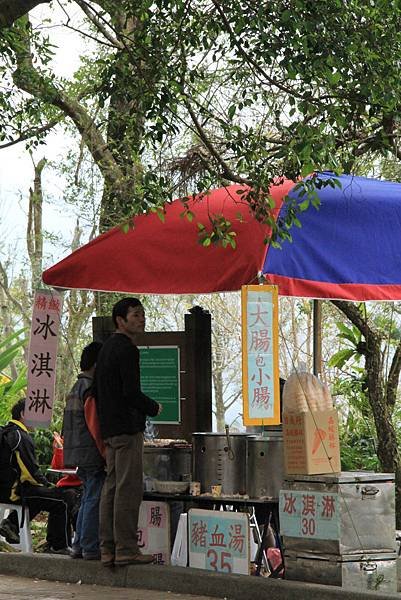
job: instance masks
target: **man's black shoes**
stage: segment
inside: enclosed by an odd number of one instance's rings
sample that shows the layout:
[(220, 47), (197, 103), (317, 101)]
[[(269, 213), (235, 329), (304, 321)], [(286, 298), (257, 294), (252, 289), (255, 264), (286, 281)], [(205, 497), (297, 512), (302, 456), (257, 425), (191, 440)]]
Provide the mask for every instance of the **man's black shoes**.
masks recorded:
[(7, 519), (3, 519), (0, 524), (0, 535), (4, 537), (8, 543), (13, 544), (20, 544), (20, 538), (18, 533), (15, 529), (12, 523)]

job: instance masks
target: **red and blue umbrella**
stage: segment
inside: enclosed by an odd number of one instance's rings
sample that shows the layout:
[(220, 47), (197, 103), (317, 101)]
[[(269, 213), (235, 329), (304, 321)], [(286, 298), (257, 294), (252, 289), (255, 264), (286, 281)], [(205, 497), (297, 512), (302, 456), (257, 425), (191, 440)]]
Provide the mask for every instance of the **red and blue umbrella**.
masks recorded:
[[(349, 175), (335, 176), (341, 186), (324, 186), (317, 190), (320, 201), (320, 209), (311, 208), (299, 214), (302, 227), (291, 227), (292, 242), (284, 241), (280, 249), (264, 243), (270, 229), (256, 220), (243, 196), (244, 186), (235, 185), (213, 190), (207, 195), (193, 197), (184, 205), (181, 199), (165, 205), (164, 222), (154, 213), (134, 217), (133, 228), (126, 233), (119, 227), (115, 227), (77, 250), (44, 272), (43, 281), (52, 287), (131, 293), (175, 294), (220, 292), (239, 290), (242, 285), (256, 283), (262, 272), (268, 282), (278, 284), (280, 295), (355, 300), (401, 300), (401, 184)], [(216, 216), (230, 222), (236, 234), (236, 248), (212, 244), (206, 247), (199, 243), (199, 223), (207, 227)], [(285, 180), (269, 189), (275, 203), (274, 217), (284, 220), (288, 204), (283, 201), (286, 195), (298, 202), (303, 201), (294, 182)], [(318, 173), (320, 181), (334, 177), (328, 173)], [(188, 209), (194, 218), (190, 221), (182, 214)]]

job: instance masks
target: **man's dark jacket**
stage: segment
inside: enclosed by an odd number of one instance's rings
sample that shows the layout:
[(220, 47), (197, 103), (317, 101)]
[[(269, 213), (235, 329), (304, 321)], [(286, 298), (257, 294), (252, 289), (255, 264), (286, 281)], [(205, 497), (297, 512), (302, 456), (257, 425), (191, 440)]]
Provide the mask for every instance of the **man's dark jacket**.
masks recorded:
[(104, 461), (98, 450), (96, 443), (89, 430), (85, 418), (85, 395), (92, 385), (93, 379), (81, 373), (78, 377), (67, 398), (64, 414), (63, 428), (64, 448), (64, 465), (67, 467), (78, 467), (90, 469), (104, 468)]
[(140, 382), (139, 351), (127, 335), (120, 333), (115, 333), (105, 341), (97, 359), (94, 388), (101, 432), (103, 439), (122, 434), (132, 434), (144, 431), (145, 427), (146, 416), (157, 416), (159, 405), (141, 391)]
[(36, 461), (34, 443), (24, 424), (17, 420), (12, 419), (5, 428), (3, 435), (12, 452), (11, 457), (11, 466), (12, 478), (6, 482), (0, 482), (0, 501), (18, 501), (23, 493), (24, 483), (28, 486), (48, 486), (50, 482), (41, 474), (39, 466)]

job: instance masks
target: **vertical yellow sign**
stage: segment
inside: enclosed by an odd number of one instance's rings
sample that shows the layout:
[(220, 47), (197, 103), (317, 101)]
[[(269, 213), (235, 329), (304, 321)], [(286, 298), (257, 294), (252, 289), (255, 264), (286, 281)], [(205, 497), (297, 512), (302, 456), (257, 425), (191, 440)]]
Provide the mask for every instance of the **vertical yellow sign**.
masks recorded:
[(280, 423), (280, 400), (278, 354), (278, 287), (271, 285), (251, 285), (242, 287), (241, 294), (242, 316), (242, 358), (243, 420), (245, 425), (274, 425)]

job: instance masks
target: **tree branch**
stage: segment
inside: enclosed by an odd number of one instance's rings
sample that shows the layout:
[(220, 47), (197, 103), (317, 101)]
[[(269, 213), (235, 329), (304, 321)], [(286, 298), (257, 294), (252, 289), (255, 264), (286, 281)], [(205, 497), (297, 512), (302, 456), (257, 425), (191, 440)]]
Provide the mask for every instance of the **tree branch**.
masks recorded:
[(21, 142), (37, 136), (43, 133), (48, 131), (61, 122), (61, 116), (60, 119), (56, 119), (37, 129), (27, 131), (17, 138), (9, 142), (0, 145), (0, 150), (17, 144)]
[(21, 303), (13, 296), (11, 294), (9, 290), (8, 283), (7, 285), (8, 279), (7, 274), (2, 263), (0, 261), (0, 285), (4, 292), (6, 296), (10, 301), (16, 308), (18, 312), (22, 315), (25, 322), (30, 322), (30, 317), (26, 311)]
[(62, 110), (65, 115), (70, 117), (79, 131), (93, 158), (109, 185), (113, 186), (116, 193), (122, 195), (130, 190), (123, 174), (108, 146), (93, 120), (86, 110), (79, 102), (67, 96), (64, 91), (56, 87), (51, 80), (45, 79), (40, 72), (33, 67), (29, 41), (29, 29), (24, 29), (20, 39), (20, 49), (16, 56), (18, 65), (13, 75), (16, 85), (26, 92)]
[(121, 42), (111, 35), (103, 23), (97, 17), (95, 13), (88, 3), (83, 0), (75, 0), (75, 1), (88, 18), (98, 30), (115, 48), (123, 50), (124, 46)]
[[(224, 26), (234, 45), (247, 63), (249, 63), (259, 75), (263, 77), (268, 83), (287, 94), (291, 95), (305, 101), (304, 95), (282, 84), (273, 78), (269, 76), (263, 68), (244, 50), (243, 46), (239, 43), (238, 38), (234, 32), (229, 22), (225, 13), (218, 0), (212, 0), (212, 1), (220, 16)], [(317, 102), (313, 98), (309, 97), (308, 102)]]
[(331, 300), (332, 304), (334, 305), (359, 329), (366, 339), (374, 333), (367, 323), (360, 313), (358, 309), (355, 304), (347, 301), (335, 300)]
[(232, 399), (224, 403), (224, 407), (226, 411), (234, 404), (241, 395), (242, 394), (242, 390), (239, 390), (237, 393), (232, 396)]
[(50, 0), (0, 0), (0, 30), (4, 28), (12, 26), (15, 21), (27, 13), (39, 4), (50, 3)]
[(232, 170), (217, 151), (201, 125), (188, 100), (186, 98), (185, 104), (200, 138), (210, 153), (222, 169), (221, 176), (231, 181), (252, 187), (252, 181), (241, 177), (233, 172)]

